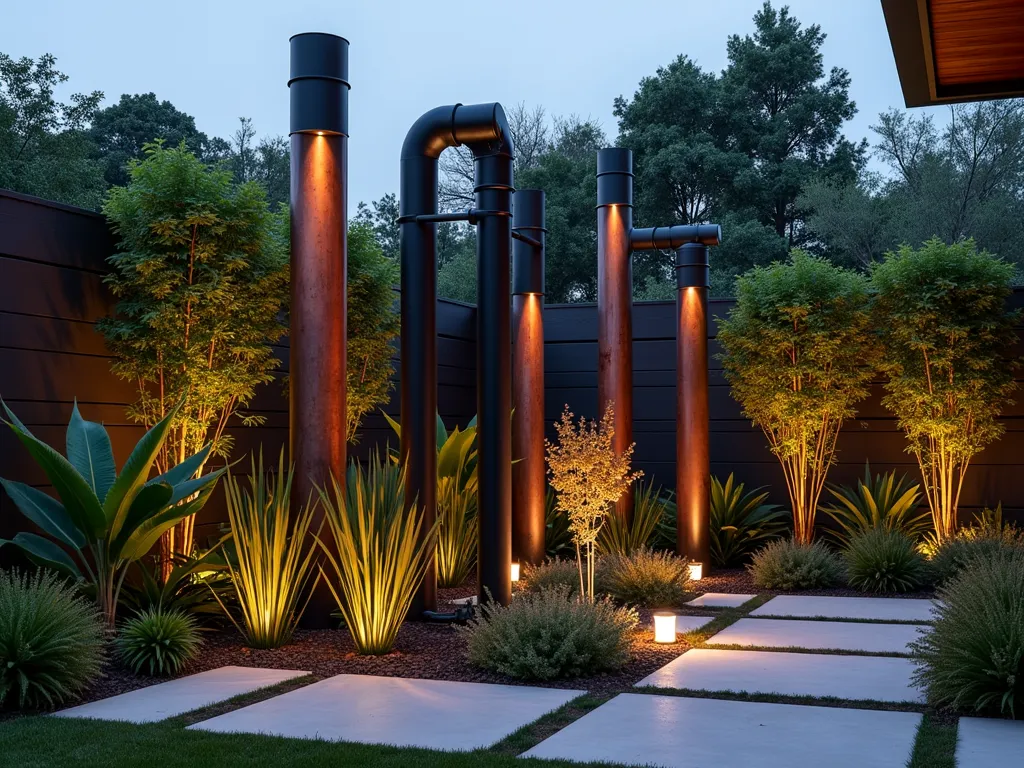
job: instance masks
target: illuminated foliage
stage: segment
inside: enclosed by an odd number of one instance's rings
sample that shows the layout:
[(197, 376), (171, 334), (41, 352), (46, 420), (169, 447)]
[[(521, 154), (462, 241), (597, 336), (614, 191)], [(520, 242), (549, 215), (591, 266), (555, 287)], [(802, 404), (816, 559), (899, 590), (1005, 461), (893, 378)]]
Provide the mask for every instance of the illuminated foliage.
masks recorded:
[(581, 417), (578, 423), (574, 422), (574, 415), (566, 406), (560, 419), (555, 425), (557, 442), (546, 441), (548, 467), (552, 486), (557, 494), (557, 507), (569, 517), (569, 526), (576, 548), (582, 594), (589, 600), (594, 599), (594, 565), (596, 544), (610, 507), (642, 473), (629, 471), (634, 446), (630, 445), (621, 455), (616, 455), (612, 443), (614, 435), (613, 404), (609, 403), (599, 424)]
[(875, 367), (876, 344), (871, 333), (867, 278), (800, 251), (794, 251), (788, 262), (753, 269), (738, 280), (737, 304), (719, 327), (719, 340), (724, 347), (723, 364), (733, 397), (742, 405), (744, 414), (763, 430), (770, 448), (781, 463), (792, 508), (795, 539), (802, 544), (812, 541), (818, 502), (835, 455), (836, 442), (842, 423), (855, 414), (855, 405), (866, 397)]

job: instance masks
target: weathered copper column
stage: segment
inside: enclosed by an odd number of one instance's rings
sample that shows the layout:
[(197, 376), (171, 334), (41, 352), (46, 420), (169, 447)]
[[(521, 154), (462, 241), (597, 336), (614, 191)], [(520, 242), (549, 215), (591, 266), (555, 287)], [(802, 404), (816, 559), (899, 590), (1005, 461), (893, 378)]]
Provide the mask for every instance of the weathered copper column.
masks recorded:
[[(598, 151), (597, 162), (598, 356), (598, 419), (602, 416), (608, 403), (614, 403), (614, 449), (619, 455), (633, 442), (632, 359), (632, 290), (630, 234), (632, 229), (632, 152), (623, 148), (606, 148)], [(635, 491), (632, 486), (616, 505), (616, 514), (624, 521), (631, 521)]]
[[(346, 460), (346, 313), (347, 229), (348, 40), (331, 34), (307, 33), (290, 38), (291, 232), (290, 380), (290, 457), (296, 469), (292, 499), (295, 506), (304, 505), (316, 486), (327, 483), (331, 474), (344, 483)], [(334, 605), (329, 592), (322, 583), (310, 600), (303, 619), (307, 626), (328, 626)]]
[(512, 558), (521, 563), (540, 564), (545, 557), (545, 508), (546, 480), (544, 442), (544, 355), (543, 310), (545, 284), (545, 193), (540, 190), (518, 190), (513, 195), (513, 233), (522, 237), (513, 241), (512, 262), (513, 394), (513, 457), (516, 461), (512, 468)]
[(677, 549), (680, 554), (703, 564), (705, 575), (710, 571), (710, 470), (707, 315), (709, 280), (708, 247), (699, 243), (688, 243), (676, 250), (677, 300), (677, 434), (676, 485), (677, 507)]

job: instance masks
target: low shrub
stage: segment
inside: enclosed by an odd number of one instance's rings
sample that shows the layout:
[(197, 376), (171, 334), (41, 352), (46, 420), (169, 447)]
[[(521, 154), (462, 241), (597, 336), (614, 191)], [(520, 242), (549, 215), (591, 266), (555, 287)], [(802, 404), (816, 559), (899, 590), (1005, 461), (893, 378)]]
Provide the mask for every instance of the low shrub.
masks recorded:
[(758, 588), (787, 590), (798, 589), (813, 589), (834, 586), (843, 580), (844, 570), (841, 558), (822, 543), (801, 544), (789, 539), (771, 542), (755, 553), (751, 564), (747, 566)]
[(154, 676), (168, 676), (178, 674), (187, 662), (195, 657), (201, 642), (196, 620), (180, 611), (154, 609), (142, 612), (125, 623), (116, 641), (118, 654), (123, 662), (136, 674), (143, 673)]
[(17, 707), (51, 707), (72, 697), (101, 671), (103, 630), (97, 610), (54, 574), (40, 572), (32, 576), (14, 571), (0, 573), (0, 706), (10, 696), (17, 696)]
[(940, 590), (933, 629), (919, 638), (912, 646), (916, 665), (915, 682), (925, 690), (929, 703), (935, 706), (1015, 717), (1017, 708), (1024, 702), (1024, 596), (1024, 549), (1007, 549), (988, 556), (972, 558), (968, 567), (958, 571)]
[(872, 592), (893, 593), (908, 592), (923, 587), (929, 580), (929, 570), (926, 560), (911, 537), (901, 531), (882, 528), (872, 528), (852, 536), (844, 553), (847, 569), (847, 582), (854, 588)]
[(535, 593), (554, 588), (564, 588), (572, 592), (578, 593), (580, 589), (580, 573), (576, 560), (550, 558), (538, 566), (526, 565), (523, 570), (520, 583), (522, 589), (529, 592)]
[(667, 608), (680, 605), (686, 598), (690, 588), (690, 579), (688, 561), (671, 553), (640, 549), (629, 555), (614, 555), (606, 558), (599, 570), (601, 576), (599, 580), (601, 589), (619, 602), (650, 608)]
[(930, 566), (933, 580), (939, 585), (948, 581), (969, 562), (978, 558), (994, 557), (1006, 552), (1024, 549), (1024, 533), (1011, 524), (994, 524), (979, 518), (972, 526), (960, 530), (953, 536), (940, 543), (932, 543), (925, 548), (930, 557)]
[(547, 680), (585, 675), (621, 668), (629, 659), (630, 635), (640, 621), (634, 609), (617, 607), (610, 600), (580, 601), (569, 589), (559, 587), (518, 595), (507, 608), (491, 602), (482, 605), (481, 615), (459, 630), (466, 635), (470, 663), (519, 679)]

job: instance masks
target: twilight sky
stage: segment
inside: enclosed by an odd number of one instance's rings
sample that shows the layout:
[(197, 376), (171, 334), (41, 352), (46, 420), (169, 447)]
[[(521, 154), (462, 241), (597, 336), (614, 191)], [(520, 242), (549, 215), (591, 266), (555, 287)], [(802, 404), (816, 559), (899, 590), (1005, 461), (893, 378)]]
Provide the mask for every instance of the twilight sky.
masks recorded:
[[(250, 116), (259, 135), (288, 132), (288, 37), (296, 32), (319, 31), (339, 34), (350, 39), (350, 196), (353, 206), (398, 188), (398, 152), (408, 126), (424, 111), (439, 104), (493, 101), (543, 106), (549, 115), (577, 115), (597, 118), (613, 143), (618, 130), (611, 106), (616, 95), (632, 96), (640, 79), (684, 52), (706, 69), (718, 72), (726, 65), (726, 36), (752, 32), (752, 17), (762, 0), (516, 0), (512, 2), (385, 0), (181, 0), (169, 4), (133, 0), (0, 0), (0, 50), (15, 57), (53, 53), (70, 80), (59, 94), (102, 89), (109, 104), (123, 93), (152, 92), (195, 117), (200, 130), (229, 138), (240, 116)], [(903, 103), (879, 0), (792, 0), (787, 4), (803, 24), (819, 23), (827, 36), (824, 47), (825, 67), (844, 66), (852, 76), (851, 94), (860, 112), (845, 130), (855, 140), (866, 136), (879, 111)]]

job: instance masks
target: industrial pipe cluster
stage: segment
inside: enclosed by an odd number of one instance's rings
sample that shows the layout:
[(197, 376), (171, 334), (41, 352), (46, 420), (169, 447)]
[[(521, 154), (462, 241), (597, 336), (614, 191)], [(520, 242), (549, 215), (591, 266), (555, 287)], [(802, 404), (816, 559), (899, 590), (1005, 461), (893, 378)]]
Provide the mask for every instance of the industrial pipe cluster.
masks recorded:
[[(400, 165), (401, 338), (401, 455), (406, 467), (406, 500), (420, 509), (427, 529), (436, 518), (436, 462), (437, 360), (436, 356), (437, 222), (465, 221), (477, 228), (478, 593), (507, 604), (511, 598), (510, 562), (540, 563), (544, 557), (545, 510), (543, 301), (546, 228), (544, 192), (514, 189), (512, 136), (499, 103), (440, 106), (423, 114), (411, 127), (402, 146)], [(346, 463), (346, 337), (348, 74), (348, 41), (335, 35), (311, 33), (291, 37), (291, 215), (290, 441), (296, 476), (295, 499), (301, 500), (332, 474), (343, 483)], [(680, 551), (706, 564), (708, 460), (706, 315), (708, 278), (707, 247), (722, 238), (718, 225), (632, 228), (632, 156), (628, 149), (603, 149), (598, 154), (599, 402), (615, 401), (617, 451), (632, 443), (632, 251), (676, 248), (679, 292), (678, 361), (678, 467)], [(474, 208), (460, 213), (438, 213), (438, 159), (443, 149), (462, 145), (471, 149), (475, 167)], [(436, 574), (430, 565), (413, 608), (413, 617), (437, 609)], [(310, 601), (307, 624), (325, 626), (333, 606), (323, 593)], [(633, 495), (621, 501), (616, 513), (629, 516)]]

